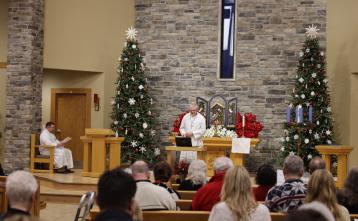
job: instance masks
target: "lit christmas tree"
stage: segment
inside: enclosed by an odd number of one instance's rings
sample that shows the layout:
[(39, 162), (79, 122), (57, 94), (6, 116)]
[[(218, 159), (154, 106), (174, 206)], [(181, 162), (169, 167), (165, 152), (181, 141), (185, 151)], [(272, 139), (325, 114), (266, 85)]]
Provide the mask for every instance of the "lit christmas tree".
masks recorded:
[(155, 119), (151, 110), (153, 101), (148, 92), (147, 82), (145, 77), (143, 61), (136, 37), (137, 31), (131, 27), (127, 31), (127, 40), (121, 56), (119, 59), (119, 65), (117, 71), (119, 76), (116, 85), (116, 89), (117, 93), (112, 102), (112, 112), (111, 116), (113, 121), (111, 127), (116, 132), (116, 136), (123, 136), (126, 138), (122, 143), (122, 162), (131, 162), (140, 159), (144, 160), (150, 164), (160, 157), (160, 153), (158, 137), (154, 128)]
[(325, 144), (331, 144), (334, 142), (333, 137), (333, 123), (327, 81), (325, 69), (325, 58), (324, 51), (319, 47), (318, 28), (311, 26), (307, 29), (305, 43), (302, 50), (299, 54), (299, 61), (295, 83), (295, 87), (292, 94), (291, 104), (287, 107), (287, 121), (285, 124), (285, 135), (282, 139), (284, 145), (281, 149), (283, 157), (292, 154), (298, 155), (304, 160), (306, 167), (312, 157), (319, 155), (315, 148), (316, 145)]

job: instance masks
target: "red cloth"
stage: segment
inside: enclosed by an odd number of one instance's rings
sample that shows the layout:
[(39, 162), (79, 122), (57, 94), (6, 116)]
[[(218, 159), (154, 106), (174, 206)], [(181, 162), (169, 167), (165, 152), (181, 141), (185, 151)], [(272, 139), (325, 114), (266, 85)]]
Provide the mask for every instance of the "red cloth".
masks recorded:
[(274, 186), (258, 186), (253, 188), (253, 193), (256, 200), (257, 201), (265, 201), (265, 199), (269, 190)]
[(203, 211), (211, 211), (212, 207), (217, 203), (220, 202), (220, 194), (221, 190), (224, 180), (225, 173), (218, 173), (213, 176), (208, 183), (198, 190), (196, 194), (194, 196), (192, 202), (192, 210)]

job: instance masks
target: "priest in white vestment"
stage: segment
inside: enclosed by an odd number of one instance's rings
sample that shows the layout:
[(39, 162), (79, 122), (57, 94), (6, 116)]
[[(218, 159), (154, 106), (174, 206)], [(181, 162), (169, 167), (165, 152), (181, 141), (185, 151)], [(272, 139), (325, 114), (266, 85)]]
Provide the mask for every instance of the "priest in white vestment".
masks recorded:
[[(204, 116), (199, 113), (198, 112), (198, 105), (194, 104), (191, 104), (189, 108), (190, 112), (185, 115), (184, 116), (181, 122), (180, 128), (180, 132), (182, 136), (191, 138), (192, 146), (196, 146), (199, 147), (203, 146), (202, 138), (206, 130), (206, 121), (204, 117)], [(189, 163), (192, 161), (197, 159), (197, 152), (191, 151), (182, 151), (180, 155), (180, 160), (184, 160), (184, 161)]]
[[(69, 169), (73, 168), (73, 164), (72, 151), (64, 147), (64, 144), (71, 140), (72, 139), (68, 137), (61, 141), (57, 140), (54, 134), (53, 133), (55, 129), (55, 125), (53, 122), (49, 122), (47, 123), (46, 124), (46, 128), (41, 132), (40, 139), (40, 145), (55, 146), (54, 153), (54, 161), (55, 169), (56, 169), (60, 172), (68, 173), (73, 171)], [(49, 150), (46, 148), (39, 148), (41, 156), (42, 155), (49, 155)]]

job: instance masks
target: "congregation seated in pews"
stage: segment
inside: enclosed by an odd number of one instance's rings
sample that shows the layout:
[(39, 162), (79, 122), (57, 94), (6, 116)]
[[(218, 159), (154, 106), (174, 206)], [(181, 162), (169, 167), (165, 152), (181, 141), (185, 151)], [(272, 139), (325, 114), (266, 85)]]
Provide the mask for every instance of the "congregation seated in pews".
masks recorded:
[[(201, 182), (202, 187), (195, 191), (180, 190), (176, 191), (170, 187), (170, 177), (172, 172), (166, 163), (160, 162), (154, 166), (154, 183), (150, 182), (149, 177), (150, 173), (148, 165), (142, 161), (135, 162), (131, 167), (132, 176), (125, 173), (120, 169), (113, 169), (112, 175), (118, 173), (114, 179), (125, 179), (117, 183), (125, 182), (134, 186), (130, 188), (119, 184), (114, 191), (114, 181), (107, 183), (107, 187), (100, 188), (102, 176), (98, 185), (98, 198), (101, 199), (104, 190), (113, 192), (105, 194), (108, 198), (116, 198), (117, 194), (127, 193), (127, 203), (103, 207), (98, 203), (101, 210), (100, 214), (93, 213), (97, 220), (118, 220), (102, 218), (116, 208), (127, 213), (126, 219), (121, 220), (145, 219), (143, 221), (162, 220), (175, 221), (183, 220), (188, 221), (195, 220), (200, 221), (233, 220), (272, 220), (276, 221), (289, 220), (303, 220), (347, 221), (357, 217), (354, 213), (356, 208), (354, 203), (358, 198), (358, 191), (354, 191), (358, 183), (358, 168), (352, 169), (349, 174), (344, 189), (337, 192), (333, 177), (328, 170), (323, 169), (320, 159), (316, 159), (310, 165), (311, 177), (306, 185), (301, 179), (304, 169), (302, 159), (291, 154), (284, 160), (283, 171), (285, 180), (283, 184), (272, 187), (272, 176), (277, 174), (270, 165), (264, 165), (258, 170), (256, 179), (258, 187), (253, 188), (248, 173), (244, 167), (234, 166), (229, 158), (221, 157), (215, 160), (213, 166), (215, 173), (208, 183)], [(260, 201), (254, 191), (262, 185), (259, 195), (265, 195), (265, 201)], [(192, 179), (198, 181), (194, 176), (197, 172), (188, 175), (187, 180)], [(206, 173), (206, 166), (201, 166), (202, 172)], [(128, 190), (135, 189), (135, 193), (129, 194)], [(187, 198), (186, 192), (190, 192), (191, 196)], [(137, 202), (137, 213), (134, 209)], [(115, 203), (117, 201), (109, 201)]]

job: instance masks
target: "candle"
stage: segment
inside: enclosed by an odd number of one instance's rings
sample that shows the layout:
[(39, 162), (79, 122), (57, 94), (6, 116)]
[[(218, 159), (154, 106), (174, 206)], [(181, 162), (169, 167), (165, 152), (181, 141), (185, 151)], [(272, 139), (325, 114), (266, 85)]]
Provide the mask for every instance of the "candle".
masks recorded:
[(295, 114), (296, 118), (295, 119), (296, 123), (299, 123), (300, 119), (299, 118), (299, 106), (296, 106)]
[(303, 109), (301, 105), (300, 105), (299, 109), (300, 123), (303, 123), (304, 118), (303, 117)]
[(287, 123), (291, 122), (290, 121), (291, 109), (291, 105), (289, 105), (287, 109)]
[(242, 126), (244, 129), (245, 125), (245, 115), (243, 115), (242, 118)]
[(313, 118), (313, 108), (310, 104), (309, 109), (309, 122), (311, 122), (312, 124)]

